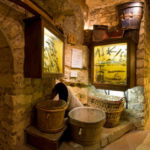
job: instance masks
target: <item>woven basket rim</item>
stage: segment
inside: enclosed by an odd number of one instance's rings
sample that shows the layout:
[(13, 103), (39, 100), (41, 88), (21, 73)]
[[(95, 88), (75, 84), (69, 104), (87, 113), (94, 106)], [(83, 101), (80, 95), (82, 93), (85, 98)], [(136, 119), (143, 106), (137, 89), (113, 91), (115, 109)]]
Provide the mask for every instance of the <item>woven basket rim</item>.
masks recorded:
[(99, 105), (99, 108), (98, 106), (96, 107), (101, 109), (105, 112), (112, 113), (117, 113), (118, 111), (118, 113), (122, 112), (124, 108), (125, 98), (123, 97), (124, 98), (120, 98), (120, 100), (116, 102), (116, 101), (103, 100), (103, 99), (96, 97), (92, 96), (88, 97), (94, 100), (97, 100)]
[[(125, 103), (125, 97), (120, 97), (120, 100), (116, 100), (114, 101), (105, 99), (105, 100), (99, 97), (93, 96), (88, 96), (88, 98), (89, 98), (101, 101), (101, 102), (109, 104), (119, 104), (123, 103), (123, 100)], [(115, 97), (116, 97), (116, 96), (115, 95)]]

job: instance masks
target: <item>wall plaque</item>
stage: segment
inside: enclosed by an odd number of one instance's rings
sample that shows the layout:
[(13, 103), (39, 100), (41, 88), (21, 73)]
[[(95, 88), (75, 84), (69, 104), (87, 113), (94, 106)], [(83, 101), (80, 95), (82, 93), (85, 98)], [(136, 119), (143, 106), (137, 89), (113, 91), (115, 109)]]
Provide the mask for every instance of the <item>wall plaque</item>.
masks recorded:
[(72, 51), (72, 68), (80, 68), (81, 70), (82, 66), (82, 50), (73, 48)]

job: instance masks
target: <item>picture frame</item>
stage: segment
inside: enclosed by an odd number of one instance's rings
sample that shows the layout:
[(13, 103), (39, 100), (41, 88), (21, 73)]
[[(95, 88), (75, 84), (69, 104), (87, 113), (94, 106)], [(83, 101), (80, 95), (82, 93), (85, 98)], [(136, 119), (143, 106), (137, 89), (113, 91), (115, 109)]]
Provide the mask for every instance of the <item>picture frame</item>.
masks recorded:
[(136, 65), (136, 57), (135, 53), (136, 51), (136, 45), (131, 39), (127, 39), (121, 38), (123, 39), (113, 39), (105, 40), (101, 42), (93, 42), (92, 45), (92, 50), (91, 61), (92, 59), (91, 66), (91, 80), (93, 85), (97, 88), (111, 90), (125, 91), (129, 88), (134, 87), (136, 83), (136, 75), (135, 71)]
[(44, 19), (40, 17), (32, 17), (24, 20), (25, 24), (25, 55), (24, 72), (24, 76), (28, 78), (33, 78), (52, 77), (59, 77), (63, 76), (64, 72), (64, 38), (63, 33), (60, 32), (55, 26)]

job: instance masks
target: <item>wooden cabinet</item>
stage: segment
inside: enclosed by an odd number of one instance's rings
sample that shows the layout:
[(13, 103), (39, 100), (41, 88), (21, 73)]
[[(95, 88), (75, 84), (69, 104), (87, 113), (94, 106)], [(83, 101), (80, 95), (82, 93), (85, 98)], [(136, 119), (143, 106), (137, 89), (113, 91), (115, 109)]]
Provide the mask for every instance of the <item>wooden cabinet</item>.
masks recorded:
[(136, 77), (135, 76), (135, 67), (136, 69), (135, 60), (135, 55), (136, 45), (132, 40), (128, 39), (114, 39), (112, 40), (106, 40), (102, 42), (93, 43), (92, 46), (92, 83), (98, 88), (103, 89), (118, 90), (123, 91), (134, 86), (135, 86)]
[(25, 53), (24, 72), (24, 76), (28, 78), (41, 78), (47, 76), (56, 76), (54, 77), (62, 76), (64, 72), (64, 39), (63, 35), (60, 31), (56, 29), (56, 27), (40, 17), (33, 17), (24, 20), (25, 24)]

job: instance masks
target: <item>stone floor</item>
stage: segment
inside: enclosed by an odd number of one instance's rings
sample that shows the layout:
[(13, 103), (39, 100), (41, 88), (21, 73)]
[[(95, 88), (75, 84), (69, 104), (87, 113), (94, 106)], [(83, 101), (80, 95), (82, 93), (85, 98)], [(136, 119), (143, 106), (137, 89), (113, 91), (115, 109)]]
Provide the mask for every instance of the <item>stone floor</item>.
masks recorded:
[(96, 145), (89, 147), (84, 147), (78, 144), (72, 142), (66, 143), (65, 142), (60, 146), (60, 150), (150, 150), (150, 131), (133, 131), (123, 136), (122, 137), (111, 144), (110, 144), (104, 148), (101, 148), (99, 144), (97, 145)]
[(117, 127), (111, 128), (103, 128), (102, 133), (101, 141), (97, 145), (89, 146), (88, 147), (80, 145), (71, 141), (69, 142), (63, 142), (60, 147), (59, 150), (99, 150), (106, 146), (107, 145), (115, 141), (125, 134), (126, 133), (132, 130), (133, 130), (134, 127), (132, 123), (130, 122), (124, 121), (120, 121), (119, 125)]
[[(144, 130), (133, 130), (133, 125), (131, 122), (121, 121), (117, 127), (108, 129), (107, 128), (103, 128), (102, 137), (100, 143), (96, 144), (98, 145), (88, 146), (88, 147), (80, 145), (71, 141), (67, 142), (64, 142), (60, 145), (59, 150), (150, 150), (150, 130), (142, 131)], [(31, 147), (32, 150), (38, 150)], [(28, 149), (20, 149), (23, 150), (30, 150)]]
[(131, 132), (125, 135), (118, 140), (107, 146), (102, 150), (150, 150), (150, 131), (134, 131), (132, 132)]

